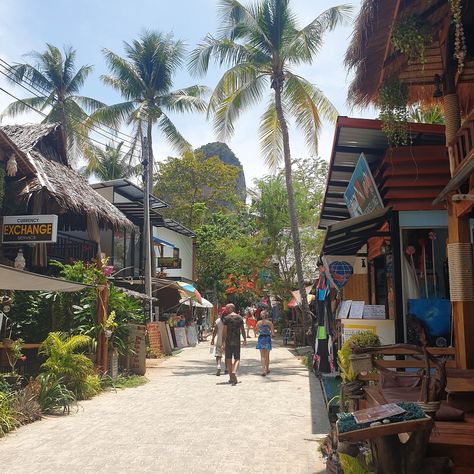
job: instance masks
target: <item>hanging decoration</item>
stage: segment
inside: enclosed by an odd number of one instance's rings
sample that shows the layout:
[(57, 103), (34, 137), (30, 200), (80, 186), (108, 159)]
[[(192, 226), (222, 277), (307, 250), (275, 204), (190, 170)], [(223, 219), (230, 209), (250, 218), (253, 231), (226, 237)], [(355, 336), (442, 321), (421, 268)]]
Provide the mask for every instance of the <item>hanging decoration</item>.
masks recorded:
[(12, 177), (16, 176), (18, 168), (17, 162), (14, 154), (12, 154), (6, 164), (6, 172), (7, 176)]
[(352, 265), (345, 261), (333, 261), (329, 266), (329, 270), (333, 281), (337, 289), (339, 290), (345, 286), (349, 280), (353, 273), (353, 269)]
[(23, 250), (21, 249), (19, 249), (18, 253), (14, 261), (14, 266), (15, 268), (20, 270), (24, 270), (25, 266), (26, 266), (26, 262), (23, 254)]
[(466, 45), (464, 29), (462, 21), (462, 5), (461, 0), (449, 0), (450, 5), (453, 19), (453, 22), (455, 26), (455, 45), (454, 58), (456, 59), (458, 66), (458, 73), (461, 74), (463, 70), (464, 66), (464, 62), (467, 55), (467, 49)]
[(436, 299), (437, 295), (437, 290), (436, 271), (436, 267), (435, 262), (436, 264), (435, 255), (435, 246), (436, 234), (433, 230), (428, 234), (430, 241), (431, 239), (432, 257), (433, 281), (434, 295)]
[(410, 245), (406, 247), (405, 252), (408, 256), (410, 260), (410, 266), (412, 270), (412, 272), (414, 276), (417, 288), (419, 288), (419, 283), (416, 269), (414, 261), (414, 257), (413, 257), (416, 251), (415, 247), (412, 245)]
[(425, 298), (429, 298), (428, 287), (427, 271), (426, 256), (426, 239), (422, 238), (420, 238), (419, 240), (418, 238), (418, 243), (421, 248), (422, 252), (420, 264), (420, 272), (421, 274), (422, 272), (425, 289)]

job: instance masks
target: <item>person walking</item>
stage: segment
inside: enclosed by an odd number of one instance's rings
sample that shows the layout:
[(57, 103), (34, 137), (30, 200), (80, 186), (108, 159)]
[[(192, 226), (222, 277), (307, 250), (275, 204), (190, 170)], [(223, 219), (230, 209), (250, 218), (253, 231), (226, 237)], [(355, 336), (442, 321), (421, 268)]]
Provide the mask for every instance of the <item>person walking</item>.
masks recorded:
[(256, 327), (256, 331), (258, 334), (258, 339), (257, 343), (256, 348), (260, 350), (261, 362), (262, 367), (262, 371), (261, 375), (266, 376), (270, 371), (269, 366), (269, 362), (270, 352), (272, 348), (272, 343), (271, 339), (274, 335), (274, 327), (272, 322), (269, 318), (269, 312), (264, 309), (261, 313), (261, 320), (257, 323)]
[(227, 370), (229, 374), (229, 383), (236, 385), (238, 381), (237, 378), (237, 374), (240, 364), (240, 356), (241, 342), (240, 337), (242, 334), (243, 340), (243, 344), (246, 345), (246, 336), (243, 317), (235, 313), (235, 306), (229, 303), (226, 307), (226, 314), (223, 320), (224, 326), (222, 351), (225, 345), (225, 361)]
[(211, 346), (214, 345), (216, 336), (217, 338), (214, 351), (215, 355), (217, 369), (216, 376), (221, 376), (221, 365), (223, 350), (222, 351), (223, 339), (223, 335), (224, 327), (223, 318), (225, 313), (222, 314), (215, 322), (214, 330), (212, 335)]

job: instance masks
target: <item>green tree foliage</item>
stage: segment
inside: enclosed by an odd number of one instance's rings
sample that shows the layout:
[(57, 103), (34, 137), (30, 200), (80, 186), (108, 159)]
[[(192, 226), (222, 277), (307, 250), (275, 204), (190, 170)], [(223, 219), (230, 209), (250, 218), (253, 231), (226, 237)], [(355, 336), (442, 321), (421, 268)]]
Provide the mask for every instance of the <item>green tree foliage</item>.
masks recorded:
[(184, 225), (194, 230), (214, 213), (219, 211), (228, 212), (237, 210), (242, 204), (236, 190), (236, 185), (239, 171), (237, 167), (225, 164), (216, 156), (207, 159), (202, 153), (185, 152), (180, 158), (169, 157), (166, 161), (158, 163), (158, 171), (155, 177), (156, 184), (154, 190), (154, 194), (167, 202), (172, 203), (171, 207), (165, 211), (166, 215), (175, 219)]
[[(267, 243), (268, 258), (276, 264), (271, 267), (273, 273), (272, 284), (274, 291), (281, 293), (287, 293), (296, 287), (296, 275), (295, 260), (292, 245), (291, 230), (284, 174), (284, 170), (280, 170), (274, 175), (270, 175), (255, 181), (255, 187), (251, 193), (252, 197), (251, 211)], [(301, 248), (303, 267), (306, 279), (311, 279), (315, 271), (317, 259), (321, 249), (323, 233), (317, 229), (318, 220), (323, 198), (327, 171), (327, 163), (321, 159), (311, 159), (307, 158), (294, 161), (293, 183), (298, 220), (300, 224)]]
[(200, 226), (196, 230), (197, 258), (197, 270), (199, 286), (205, 291), (214, 292), (216, 296), (224, 297), (224, 292), (229, 284), (229, 277), (251, 279), (262, 265), (264, 265), (266, 257), (265, 249), (260, 234), (247, 216), (236, 214), (228, 215), (218, 212), (211, 215), (208, 221)]
[(89, 152), (88, 164), (80, 170), (83, 175), (87, 177), (93, 176), (102, 181), (113, 180), (123, 178), (130, 178), (139, 175), (139, 166), (133, 166), (129, 157), (121, 151), (124, 142), (121, 142), (117, 145), (111, 144), (107, 144), (105, 149), (93, 146)]
[(26, 56), (33, 58), (33, 64), (27, 63), (13, 65), (9, 72), (10, 80), (14, 83), (22, 81), (26, 81), (44, 92), (43, 94), (11, 103), (2, 114), (13, 117), (23, 113), (31, 112), (30, 106), (47, 114), (42, 123), (61, 122), (64, 141), (73, 159), (77, 157), (80, 150), (87, 149), (88, 145), (85, 123), (89, 113), (105, 105), (104, 103), (86, 96), (77, 95), (93, 69), (91, 65), (76, 66), (76, 50), (66, 47), (62, 53), (57, 47), (46, 43), (46, 50), (40, 53), (35, 51)]
[(245, 5), (236, 0), (219, 0), (220, 28), (217, 38), (209, 34), (191, 55), (190, 69), (200, 75), (208, 71), (211, 58), (219, 65), (227, 68), (214, 90), (210, 100), (209, 109), (214, 119), (214, 126), (219, 138), (224, 140), (234, 133), (235, 122), (245, 109), (262, 101), (266, 92), (270, 92), (267, 108), (262, 117), (259, 132), (263, 156), (269, 164), (275, 167), (283, 157), (285, 165), (285, 179), (287, 191), (295, 264), (304, 313), (309, 317), (302, 263), (300, 238), (292, 180), (292, 165), (287, 118), (293, 118), (296, 125), (303, 133), (308, 146), (316, 151), (321, 119), (336, 120), (337, 112), (332, 104), (316, 86), (294, 71), (299, 65), (312, 63), (316, 54), (320, 51), (325, 33), (332, 30), (348, 17), (351, 7), (345, 5), (328, 9), (302, 28), (298, 26), (295, 16), (291, 9), (289, 0), (262, 0)]
[(444, 114), (442, 108), (436, 104), (431, 106), (425, 106), (419, 105), (410, 107), (408, 112), (410, 113), (408, 118), (410, 122), (420, 123), (435, 124), (439, 124), (443, 125), (445, 122)]

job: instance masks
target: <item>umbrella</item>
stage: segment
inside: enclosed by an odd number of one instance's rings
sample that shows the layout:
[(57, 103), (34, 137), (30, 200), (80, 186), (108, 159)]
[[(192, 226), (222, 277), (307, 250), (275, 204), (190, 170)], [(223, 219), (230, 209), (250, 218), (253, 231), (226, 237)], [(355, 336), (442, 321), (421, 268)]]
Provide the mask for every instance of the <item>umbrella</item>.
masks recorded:
[[(202, 297), (201, 298), (201, 303), (196, 302), (196, 303), (193, 304), (193, 306), (201, 308), (212, 308), (213, 306), (213, 304), (206, 299)], [(191, 302), (189, 298), (184, 298), (180, 300), (181, 305), (182, 304), (189, 305), (191, 304)]]
[(178, 281), (177, 283), (179, 287), (179, 291), (182, 296), (182, 297), (195, 299), (198, 303), (202, 304), (202, 298), (198, 290), (192, 285), (188, 283)]

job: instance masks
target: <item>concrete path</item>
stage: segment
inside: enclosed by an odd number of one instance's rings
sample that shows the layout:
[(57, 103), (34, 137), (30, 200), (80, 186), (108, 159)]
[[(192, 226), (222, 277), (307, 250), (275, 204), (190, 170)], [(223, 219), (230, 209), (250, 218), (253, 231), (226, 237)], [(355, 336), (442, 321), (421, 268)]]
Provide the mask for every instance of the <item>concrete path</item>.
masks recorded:
[(276, 347), (272, 352), (271, 374), (264, 378), (259, 375), (259, 354), (255, 347), (255, 339), (251, 339), (248, 347), (243, 349), (240, 379), (238, 386), (229, 386), (226, 376), (216, 377), (208, 342), (187, 349), (147, 372), (150, 382), (143, 386), (114, 393), (107, 393), (83, 403), (76, 414), (62, 417), (51, 417), (24, 427), (0, 440), (0, 469), (1, 473), (142, 473), (321, 473), (326, 468), (319, 457), (316, 440), (329, 431), (319, 383), (285, 347)]

